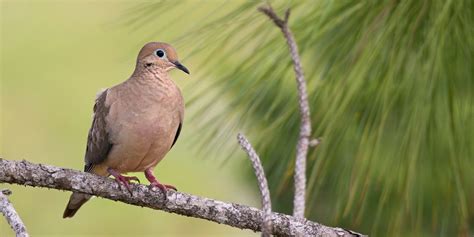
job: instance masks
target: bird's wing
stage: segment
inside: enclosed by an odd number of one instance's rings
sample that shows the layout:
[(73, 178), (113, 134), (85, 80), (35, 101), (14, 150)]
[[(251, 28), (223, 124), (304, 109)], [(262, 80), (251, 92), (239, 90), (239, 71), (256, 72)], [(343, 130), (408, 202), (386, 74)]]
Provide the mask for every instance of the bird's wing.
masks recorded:
[(180, 98), (182, 105), (179, 110), (179, 116), (180, 122), (176, 131), (176, 133), (172, 144), (170, 148), (171, 149), (174, 145), (178, 139), (179, 136), (182, 128), (184, 115), (184, 105), (182, 96), (178, 97)]
[(85, 159), (85, 164), (84, 171), (87, 172), (91, 171), (94, 165), (103, 162), (106, 158), (113, 145), (110, 141), (107, 130), (106, 117), (109, 111), (109, 107), (105, 104), (108, 91), (109, 90), (105, 90), (97, 97), (95, 103), (93, 111), (94, 111), (93, 122), (91, 127), (89, 131), (86, 150)]
[(177, 140), (180, 134), (182, 127), (182, 123), (181, 121), (177, 129), (173, 142), (171, 146), (171, 148), (173, 147)]

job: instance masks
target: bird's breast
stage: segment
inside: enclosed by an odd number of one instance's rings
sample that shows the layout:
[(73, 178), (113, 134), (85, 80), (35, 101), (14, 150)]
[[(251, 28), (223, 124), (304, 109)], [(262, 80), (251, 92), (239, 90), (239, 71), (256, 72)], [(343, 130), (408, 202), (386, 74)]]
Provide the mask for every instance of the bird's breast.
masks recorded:
[(142, 171), (150, 167), (154, 167), (166, 154), (169, 150), (171, 146), (178, 127), (181, 121), (183, 106), (182, 102), (173, 98), (161, 97), (154, 98), (136, 98), (133, 100), (121, 100), (124, 102), (111, 105), (109, 120), (114, 120), (115, 124), (119, 124), (110, 129), (113, 146), (108, 158), (109, 166), (116, 169), (121, 172), (131, 172)]

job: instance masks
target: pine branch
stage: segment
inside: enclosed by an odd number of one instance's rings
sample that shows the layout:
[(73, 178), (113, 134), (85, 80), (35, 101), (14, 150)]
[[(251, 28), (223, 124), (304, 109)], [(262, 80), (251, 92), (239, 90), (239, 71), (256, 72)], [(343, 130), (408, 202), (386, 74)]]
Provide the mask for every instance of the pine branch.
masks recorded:
[(0, 211), (4, 216), (8, 223), (11, 227), (15, 233), (17, 237), (29, 237), (29, 234), (28, 234), (25, 226), (20, 217), (9, 200), (8, 199), (7, 195), (11, 195), (11, 191), (4, 189), (6, 190), (0, 190)]
[[(262, 221), (262, 211), (255, 208), (233, 203), (227, 203), (220, 201), (169, 190), (166, 202), (161, 190), (149, 189), (146, 185), (131, 184), (132, 196), (127, 190), (122, 188), (112, 179), (74, 170), (61, 168), (48, 165), (31, 163), (27, 161), (11, 161), (0, 158), (0, 182), (40, 187), (79, 192), (88, 194), (133, 205), (140, 206), (196, 218), (204, 219), (218, 223), (242, 229), (249, 229), (255, 231), (261, 231)], [(329, 227), (308, 220), (300, 221), (293, 217), (278, 213), (272, 213), (272, 234), (282, 236), (294, 236), (298, 233), (302, 233), (306, 236), (358, 236), (354, 233), (340, 228)], [(58, 213), (58, 218), (61, 218), (61, 213)]]
[(237, 137), (240, 144), (242, 148), (247, 154), (250, 159), (255, 173), (257, 178), (258, 183), (262, 198), (262, 209), (264, 216), (263, 215), (262, 237), (269, 237), (272, 229), (272, 225), (271, 214), (272, 214), (271, 207), (270, 190), (269, 192), (268, 184), (261, 161), (259, 157), (250, 143), (243, 134), (239, 133)]
[(288, 22), (290, 14), (289, 8), (285, 13), (284, 19), (281, 19), (274, 11), (269, 2), (266, 6), (261, 7), (257, 9), (268, 16), (282, 32), (286, 40), (290, 53), (293, 62), (297, 85), (299, 107), (301, 118), (299, 138), (297, 143), (295, 167), (294, 180), (295, 178), (295, 188), (294, 203), (293, 216), (300, 219), (304, 219), (306, 183), (306, 162), (311, 133), (311, 128), (310, 113), (306, 83), (296, 41), (291, 31), (288, 26)]

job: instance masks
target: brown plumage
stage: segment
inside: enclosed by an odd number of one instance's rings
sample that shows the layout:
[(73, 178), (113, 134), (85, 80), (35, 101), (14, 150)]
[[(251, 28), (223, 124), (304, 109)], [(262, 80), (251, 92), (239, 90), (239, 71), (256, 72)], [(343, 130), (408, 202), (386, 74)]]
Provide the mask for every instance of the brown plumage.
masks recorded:
[[(153, 42), (145, 45), (138, 54), (135, 71), (129, 79), (100, 93), (95, 101), (93, 122), (89, 132), (85, 157), (85, 164), (84, 171), (103, 176), (113, 175), (118, 182), (122, 183), (128, 188), (128, 183), (132, 180), (137, 180), (136, 177), (128, 177), (120, 175), (129, 172), (144, 172), (151, 185), (158, 187), (166, 193), (166, 188), (174, 188), (173, 186), (160, 184), (151, 173), (154, 167), (161, 161), (177, 140), (182, 126), (184, 111), (184, 102), (180, 90), (168, 75), (169, 70), (177, 68), (189, 74), (187, 69), (179, 63), (176, 52), (173, 47), (165, 43)], [(63, 218), (72, 217), (83, 204), (90, 199), (90, 195), (78, 193), (73, 193), (63, 214)]]

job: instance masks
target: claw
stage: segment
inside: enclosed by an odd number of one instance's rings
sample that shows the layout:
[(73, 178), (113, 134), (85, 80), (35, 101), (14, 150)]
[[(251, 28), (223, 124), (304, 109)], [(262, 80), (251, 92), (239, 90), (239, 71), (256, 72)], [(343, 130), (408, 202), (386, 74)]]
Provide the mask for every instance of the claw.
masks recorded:
[(152, 173), (151, 168), (145, 170), (145, 174), (146, 178), (150, 181), (150, 183), (149, 187), (154, 188), (152, 187), (156, 187), (160, 189), (164, 195), (166, 201), (167, 197), (167, 189), (172, 189), (176, 191), (177, 191), (176, 187), (173, 187), (175, 186), (160, 183), (154, 176)]
[(118, 172), (110, 168), (107, 169), (108, 173), (114, 177), (116, 182), (125, 186), (130, 193), (131, 195), (132, 193), (129, 183), (130, 185), (131, 181), (138, 181), (136, 182), (140, 183), (140, 181), (137, 177), (133, 176), (124, 176), (122, 175)]
[(177, 191), (177, 188), (172, 185), (165, 184), (164, 186), (169, 189), (174, 189), (172, 190)]

